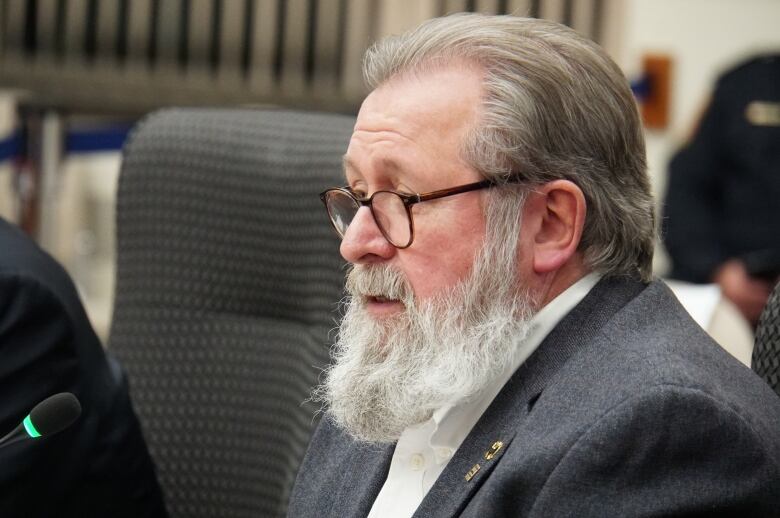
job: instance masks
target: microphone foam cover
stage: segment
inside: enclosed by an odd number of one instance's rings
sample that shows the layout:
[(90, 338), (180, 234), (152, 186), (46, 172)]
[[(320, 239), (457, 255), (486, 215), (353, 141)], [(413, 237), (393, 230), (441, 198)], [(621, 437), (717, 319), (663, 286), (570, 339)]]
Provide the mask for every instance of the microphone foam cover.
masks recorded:
[(36, 405), (30, 413), (30, 420), (38, 432), (43, 436), (56, 433), (66, 428), (78, 418), (81, 412), (81, 406), (77, 398), (72, 393), (64, 392), (53, 395)]

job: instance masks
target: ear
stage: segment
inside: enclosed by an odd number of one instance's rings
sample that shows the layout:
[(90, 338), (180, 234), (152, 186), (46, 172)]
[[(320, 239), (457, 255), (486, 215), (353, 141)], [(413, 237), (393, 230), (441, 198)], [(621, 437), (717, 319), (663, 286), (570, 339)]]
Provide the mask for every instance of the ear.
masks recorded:
[(532, 223), (528, 228), (532, 231), (533, 263), (534, 270), (538, 275), (556, 271), (566, 264), (576, 253), (581, 239), (586, 213), (586, 203), (583, 191), (574, 183), (567, 180), (556, 180), (540, 186), (530, 194), (533, 198), (528, 215), (532, 219)]

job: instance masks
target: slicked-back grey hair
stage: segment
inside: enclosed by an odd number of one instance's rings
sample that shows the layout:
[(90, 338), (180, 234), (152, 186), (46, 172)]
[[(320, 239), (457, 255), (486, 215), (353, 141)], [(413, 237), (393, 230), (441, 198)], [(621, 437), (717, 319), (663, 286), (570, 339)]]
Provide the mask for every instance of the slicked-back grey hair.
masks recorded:
[(383, 39), (368, 49), (364, 61), (364, 74), (369, 87), (374, 88), (399, 75), (424, 73), (432, 68), (461, 63), (475, 65), (484, 72), (483, 111), (481, 119), (464, 144), (464, 159), (488, 178), (499, 180), (518, 174), (530, 187), (558, 179), (567, 179), (578, 185), (586, 197), (587, 215), (580, 248), (589, 267), (608, 275), (634, 274), (638, 271), (643, 279), (650, 280), (655, 236), (654, 206), (646, 170), (644, 141), (636, 105), (625, 77), (617, 66), (598, 45), (562, 25), (549, 21), (509, 16), (488, 16), (476, 14), (459, 14), (431, 20), (404, 34)]

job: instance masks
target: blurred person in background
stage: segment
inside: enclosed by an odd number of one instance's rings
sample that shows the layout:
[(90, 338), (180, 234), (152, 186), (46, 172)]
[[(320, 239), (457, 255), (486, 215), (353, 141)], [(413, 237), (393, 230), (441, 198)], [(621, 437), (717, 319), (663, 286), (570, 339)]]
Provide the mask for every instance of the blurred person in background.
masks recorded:
[(118, 362), (105, 352), (88, 319), (72, 281), (64, 269), (18, 228), (0, 218), (0, 394), (0, 434), (4, 435), (18, 424), (37, 403), (56, 393), (71, 392), (79, 399), (82, 409), (80, 417), (68, 428), (52, 436), (0, 445), (0, 517), (138, 518), (167, 516), (154, 468), (129, 397), (127, 380)]
[(780, 54), (755, 57), (725, 72), (717, 81), (713, 97), (690, 143), (677, 153), (670, 162), (663, 225), (663, 238), (672, 262), (671, 278), (694, 283), (717, 283), (723, 294), (735, 304), (750, 323), (755, 325), (773, 287), (780, 278)]

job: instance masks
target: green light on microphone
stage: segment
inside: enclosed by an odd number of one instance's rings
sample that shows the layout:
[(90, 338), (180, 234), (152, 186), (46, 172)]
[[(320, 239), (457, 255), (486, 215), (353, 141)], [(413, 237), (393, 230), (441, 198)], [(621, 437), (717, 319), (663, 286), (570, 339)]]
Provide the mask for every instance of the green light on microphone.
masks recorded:
[(23, 424), (27, 432), (30, 437), (35, 438), (42, 436), (36, 429), (31, 420), (29, 415), (23, 420)]

